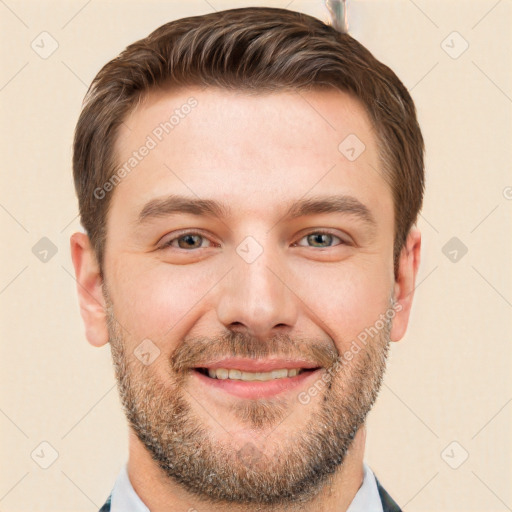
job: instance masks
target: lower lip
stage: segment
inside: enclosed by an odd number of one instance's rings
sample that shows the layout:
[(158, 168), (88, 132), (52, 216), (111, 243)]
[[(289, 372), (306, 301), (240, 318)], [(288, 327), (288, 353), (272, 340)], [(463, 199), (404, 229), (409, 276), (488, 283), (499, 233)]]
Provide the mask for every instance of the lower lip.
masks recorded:
[(316, 379), (322, 369), (320, 368), (313, 371), (306, 371), (294, 377), (288, 377), (263, 381), (247, 381), (227, 379), (221, 379), (211, 378), (194, 369), (192, 372), (202, 383), (215, 389), (219, 389), (238, 397), (248, 399), (254, 399), (270, 397), (287, 391), (296, 390), (302, 386), (311, 379)]

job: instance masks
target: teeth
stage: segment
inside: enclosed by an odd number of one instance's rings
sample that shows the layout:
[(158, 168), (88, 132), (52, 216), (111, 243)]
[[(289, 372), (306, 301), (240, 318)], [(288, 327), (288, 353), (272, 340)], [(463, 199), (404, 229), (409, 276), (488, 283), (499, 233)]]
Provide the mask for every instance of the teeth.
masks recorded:
[(225, 369), (217, 369), (216, 371), (216, 375), (218, 379), (224, 379), (222, 380), (228, 379), (229, 375), (229, 370)]
[(270, 371), (272, 379), (284, 378), (288, 376), (288, 372), (293, 370), (280, 369), (276, 370)]
[(217, 369), (208, 369), (208, 373), (209, 377), (223, 380), (228, 379), (247, 381), (265, 381), (290, 377), (294, 377), (301, 373), (304, 370), (295, 368), (293, 369), (283, 369), (273, 370), (269, 372), (247, 372), (236, 369), (226, 369), (221, 368)]
[(239, 370), (234, 369), (230, 369), (229, 372), (229, 378), (232, 379), (240, 379), (241, 377), (241, 373), (243, 373)]

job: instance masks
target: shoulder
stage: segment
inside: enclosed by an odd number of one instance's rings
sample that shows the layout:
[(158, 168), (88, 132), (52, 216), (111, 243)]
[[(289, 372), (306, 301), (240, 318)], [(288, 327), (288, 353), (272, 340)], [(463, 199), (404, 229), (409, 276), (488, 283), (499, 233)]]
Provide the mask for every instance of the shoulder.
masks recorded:
[(374, 475), (383, 508), (383, 512), (402, 512), (400, 508), (380, 483), (377, 477)]
[(105, 503), (101, 508), (99, 511), (100, 512), (110, 512), (111, 506), (111, 495), (110, 495)]

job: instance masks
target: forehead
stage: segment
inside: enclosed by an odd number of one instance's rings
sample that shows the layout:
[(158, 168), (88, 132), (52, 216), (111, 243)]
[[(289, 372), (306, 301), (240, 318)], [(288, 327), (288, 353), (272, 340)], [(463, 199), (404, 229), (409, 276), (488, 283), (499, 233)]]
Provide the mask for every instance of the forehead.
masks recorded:
[(337, 191), (355, 196), (384, 208), (390, 199), (390, 189), (381, 174), (375, 134), (367, 113), (358, 100), (343, 92), (331, 90), (293, 91), (251, 94), (214, 88), (185, 88), (173, 91), (153, 90), (132, 111), (121, 126), (116, 143), (117, 168), (125, 167), (125, 176), (115, 188), (113, 201), (140, 210), (151, 199), (177, 193), (217, 200), (234, 205), (236, 211), (246, 210), (257, 215), (278, 209), (280, 202), (288, 204), (295, 198)]

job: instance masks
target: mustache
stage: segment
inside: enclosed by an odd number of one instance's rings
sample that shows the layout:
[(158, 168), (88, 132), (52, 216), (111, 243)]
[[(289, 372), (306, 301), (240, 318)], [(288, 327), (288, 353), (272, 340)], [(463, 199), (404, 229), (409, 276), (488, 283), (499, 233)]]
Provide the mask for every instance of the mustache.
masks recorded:
[(273, 358), (304, 359), (321, 367), (329, 367), (335, 363), (339, 355), (333, 340), (317, 340), (309, 338), (293, 338), (288, 335), (280, 333), (270, 338), (263, 340), (242, 332), (228, 331), (215, 338), (200, 336), (186, 339), (176, 348), (171, 357), (170, 363), (173, 371), (178, 374), (199, 367), (211, 361), (231, 357), (250, 358), (254, 359)]

